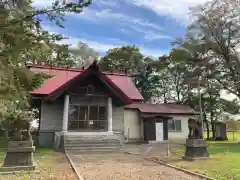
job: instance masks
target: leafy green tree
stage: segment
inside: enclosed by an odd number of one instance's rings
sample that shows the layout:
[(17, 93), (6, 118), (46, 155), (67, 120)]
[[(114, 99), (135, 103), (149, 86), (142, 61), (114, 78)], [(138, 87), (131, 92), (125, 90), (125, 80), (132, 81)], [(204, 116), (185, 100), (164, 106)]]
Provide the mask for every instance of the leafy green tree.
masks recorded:
[(154, 96), (156, 95), (158, 86), (159, 86), (160, 76), (157, 74), (156, 73), (154, 66), (153, 60), (149, 58), (147, 58), (143, 61), (145, 62), (145, 67), (141, 68), (138, 73), (133, 76), (133, 79), (136, 86), (139, 89), (145, 100), (146, 101), (151, 101)]
[(236, 50), (238, 45), (240, 41), (240, 14), (239, 10), (240, 2), (237, 0), (213, 0), (201, 6), (192, 9), (192, 14), (195, 20), (189, 28), (189, 35), (190, 35), (199, 41), (199, 45), (203, 47), (208, 53), (207, 58), (205, 58), (205, 65), (212, 65), (212, 71), (211, 75), (217, 82), (222, 88), (235, 95), (240, 98), (240, 61), (237, 54)]
[(99, 64), (102, 70), (107, 71), (124, 72), (128, 74), (132, 75), (136, 73), (139, 73), (139, 71), (143, 66), (144, 68), (144, 60), (143, 56), (140, 51), (137, 47), (133, 45), (134, 46), (126, 46), (110, 49), (107, 51), (105, 56), (100, 60)]
[[(214, 0), (203, 5), (192, 9), (192, 14), (195, 20), (189, 27), (187, 36), (183, 39), (181, 39), (174, 44), (176, 48), (175, 53), (177, 59), (185, 59), (190, 66), (187, 71), (191, 73), (186, 73), (189, 78), (196, 82), (201, 79), (200, 84), (201, 82), (200, 88), (202, 92), (203, 96), (202, 98), (204, 106), (202, 108), (204, 112), (205, 118), (209, 120), (212, 124), (213, 138), (215, 137), (215, 132), (213, 123), (219, 119), (223, 112), (237, 113), (239, 110), (239, 105), (237, 99), (234, 101), (228, 101), (221, 98), (220, 91), (225, 90), (235, 95), (239, 98), (239, 83), (240, 78), (239, 74), (240, 66), (239, 59), (237, 55), (236, 48), (240, 39), (239, 23), (240, 19), (238, 7), (239, 7), (239, 1), (233, 0), (229, 0), (225, 1), (221, 0)], [(192, 84), (192, 82), (188, 82), (188, 84)]]
[[(169, 56), (159, 57), (160, 61), (158, 63), (159, 71), (163, 80), (159, 89), (165, 102), (174, 100), (174, 102), (188, 104), (200, 111), (199, 102), (200, 97), (202, 101), (203, 118), (208, 128), (208, 122), (211, 123), (213, 132), (212, 136), (215, 137), (214, 122), (220, 119), (223, 113), (227, 112), (234, 113), (238, 113), (239, 109), (239, 103), (237, 98), (235, 101), (229, 101), (222, 99), (220, 93), (223, 89), (235, 95), (239, 98), (239, 87), (240, 78), (239, 74), (240, 66), (239, 60), (236, 52), (236, 48), (240, 41), (239, 20), (239, 1), (235, 0), (214, 0), (192, 9), (192, 13), (194, 21), (188, 28), (188, 33), (184, 38), (175, 40), (177, 41), (173, 43), (173, 48)], [(201, 98), (198, 93), (199, 89), (201, 93)], [(208, 131), (208, 138), (209, 136), (209, 129)]]
[(133, 79), (136, 86), (140, 91), (144, 97), (146, 102), (147, 101), (151, 101), (152, 97), (156, 94), (156, 90), (159, 83), (159, 74), (156, 73), (156, 69), (154, 66), (154, 60), (148, 57), (144, 57), (136, 46), (122, 46), (124, 47), (115, 48), (108, 50), (105, 56), (100, 60), (99, 64), (101, 69), (105, 71), (116, 72), (123, 72), (133, 76)]
[(1, 120), (8, 114), (8, 109), (13, 109), (20, 103), (22, 108), (27, 108), (28, 106), (29, 92), (41, 84), (42, 79), (44, 78), (42, 74), (36, 74), (29, 71), (26, 67), (27, 63), (58, 65), (63, 65), (65, 66), (71, 64), (71, 62), (64, 61), (67, 55), (68, 47), (65, 45), (60, 45), (56, 43), (64, 38), (60, 35), (52, 34), (43, 30), (40, 23), (43, 18), (53, 22), (60, 27), (64, 27), (61, 23), (64, 19), (64, 13), (78, 13), (80, 12), (91, 3), (91, 0), (86, 1), (82, 0), (76, 3), (65, 3), (65, 1), (54, 1), (51, 8), (37, 9), (32, 7), (32, 1), (28, 0), (4, 0), (0, 2), (0, 15), (1, 19), (0, 24), (0, 79), (1, 86), (0, 93), (1, 98), (0, 109), (3, 108), (0, 112)]
[(155, 62), (157, 68), (157, 72), (161, 74), (159, 94), (163, 96), (164, 102), (166, 103), (169, 101), (173, 101), (179, 104), (180, 104), (184, 103), (187, 97), (188, 87), (186, 83), (185, 84), (184, 79), (186, 75), (188, 66), (186, 62), (185, 61), (183, 62), (173, 56), (173, 51), (169, 56), (165, 56), (159, 57), (159, 60)]
[[(222, 88), (217, 82), (212, 75), (214, 70), (214, 65), (207, 63), (209, 59), (213, 57), (211, 53), (210, 56), (203, 46), (199, 45), (199, 41), (190, 38), (184, 40), (180, 40), (175, 43), (175, 47), (172, 51), (171, 55), (172, 57), (172, 61), (183, 69), (177, 69), (177, 73), (182, 72), (181, 81), (181, 87), (185, 90), (182, 94), (183, 99), (182, 103), (187, 104), (199, 111), (200, 109), (199, 102), (201, 98), (202, 104), (202, 118), (206, 125), (207, 129), (207, 136), (209, 139), (209, 122), (211, 123), (212, 131), (212, 137), (215, 137), (215, 129), (214, 123), (219, 120), (223, 113), (228, 110), (223, 103), (229, 104), (231, 102), (224, 101), (221, 97), (220, 90), (221, 92)], [(199, 96), (199, 90), (201, 93), (201, 97)], [(174, 81), (171, 83), (176, 84)]]

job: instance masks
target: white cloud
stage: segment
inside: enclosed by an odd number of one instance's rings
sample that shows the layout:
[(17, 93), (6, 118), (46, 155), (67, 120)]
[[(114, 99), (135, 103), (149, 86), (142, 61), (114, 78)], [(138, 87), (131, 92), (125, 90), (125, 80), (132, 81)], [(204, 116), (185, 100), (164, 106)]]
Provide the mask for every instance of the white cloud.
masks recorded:
[(128, 16), (124, 14), (112, 12), (110, 9), (106, 9), (101, 11), (99, 11), (92, 9), (85, 9), (83, 13), (79, 14), (70, 14), (73, 15), (80, 17), (78, 18), (89, 20), (99, 24), (104, 23), (108, 23), (119, 24), (127, 26), (129, 26), (129, 27), (133, 25), (137, 26), (140, 28), (150, 28), (156, 30), (163, 30), (163, 27), (159, 25), (140, 18), (129, 16)]
[[(76, 16), (82, 19), (84, 19), (95, 22), (100, 24), (103, 23), (113, 23), (125, 25), (129, 26), (134, 25), (138, 26), (142, 28), (151, 28), (155, 30), (163, 30), (162, 26), (159, 25), (140, 18), (130, 16), (120, 13), (112, 12), (112, 10), (108, 9), (101, 10), (101, 11), (89, 8), (85, 8), (83, 12), (79, 14), (75, 13), (66, 13), (66, 15), (71, 16)], [(33, 6), (38, 7), (44, 7), (51, 6), (54, 1), (55, 0), (33, 0)], [(97, 3), (97, 5), (107, 5), (111, 7), (119, 5), (117, 1), (109, 0), (99, 0), (95, 3)]]
[(50, 33), (54, 33), (58, 32), (58, 30), (57, 26), (47, 25), (41, 25), (43, 29), (49, 31)]
[(144, 35), (142, 37), (146, 40), (151, 41), (159, 39), (170, 39), (172, 38), (162, 33), (163, 29), (163, 27), (158, 24), (150, 22), (146, 20), (140, 18), (124, 15), (126, 14), (117, 13), (113, 12), (109, 9), (106, 9), (101, 11), (97, 11), (92, 9), (87, 9), (81, 14), (75, 15), (73, 16), (78, 16), (78, 19), (79, 18), (91, 21), (95, 23), (104, 23), (121, 25), (123, 27), (118, 31), (129, 34), (134, 32), (131, 32), (127, 30), (130, 29), (135, 31), (135, 32), (139, 32)]
[(126, 34), (131, 34), (132, 32), (127, 28), (121, 28), (116, 31)]
[[(64, 44), (71, 44), (71, 47), (77, 47), (78, 42), (80, 42), (80, 41), (85, 43), (89, 45), (88, 46), (99, 52), (105, 52), (110, 49), (113, 48), (120, 47), (125, 45), (129, 45), (129, 43), (125, 42), (121, 42), (115, 41), (117, 42), (107, 43), (101, 42), (89, 40), (82, 38), (73, 37), (69, 37), (69, 38), (62, 41), (61, 43)], [(142, 53), (147, 56), (159, 57), (159, 56), (169, 52), (166, 51), (162, 51), (160, 50), (147, 48), (141, 45), (139, 45), (139, 47)]]
[[(173, 38), (167, 35), (165, 35), (160, 31), (154, 31), (147, 29), (143, 29), (133, 26), (129, 27), (129, 28), (135, 31), (143, 34), (143, 38), (147, 41), (150, 41), (148, 42), (160, 39), (171, 39)], [(126, 32), (124, 33), (128, 33), (128, 34), (130, 33)], [(123, 30), (122, 32), (124, 32)]]
[(165, 35), (164, 35), (160, 33), (157, 33), (149, 31), (145, 34), (144, 38), (145, 40), (150, 41), (161, 39), (172, 39), (172, 37)]
[(113, 44), (102, 43), (95, 41), (87, 40), (82, 38), (72, 37), (70, 36), (69, 38), (62, 41), (61, 43), (64, 44), (71, 44), (71, 48), (72, 47), (76, 48), (78, 43), (78, 42), (82, 41), (81, 42), (88, 44), (88, 46), (96, 50), (96, 51), (103, 52), (104, 52), (110, 48), (117, 46)]
[(113, 0), (99, 0), (94, 2), (98, 4), (97, 5), (101, 7), (104, 6), (114, 7), (118, 6), (118, 2)]
[(197, 5), (202, 4), (210, 0), (125, 0), (128, 2), (134, 4), (138, 6), (143, 7), (150, 9), (156, 13), (162, 16), (167, 16), (172, 18), (185, 24), (188, 24), (189, 18), (189, 14), (188, 16), (189, 11), (189, 7), (193, 7)]
[(158, 58), (158, 57), (163, 55), (165, 54), (169, 54), (169, 51), (165, 50), (155, 49), (148, 48), (144, 46), (139, 46), (140, 49), (142, 53), (143, 54), (147, 56), (154, 57), (154, 58)]
[[(89, 45), (88, 46), (94, 49), (99, 52), (105, 52), (111, 48), (113, 48), (120, 47), (125, 45), (129, 45), (130, 43), (122, 41), (118, 39), (109, 38), (109, 39), (104, 38), (106, 42), (101, 42), (97, 41), (89, 40), (85, 38), (75, 37), (71, 36), (63, 35), (64, 37), (68, 37), (68, 39), (65, 39), (60, 42), (60, 44), (68, 44), (72, 47), (76, 48), (78, 44), (80, 41), (85, 43)], [(161, 50), (148, 48), (143, 45), (138, 45), (138, 46), (143, 54), (147, 56), (159, 57), (161, 55), (166, 54), (169, 52), (167, 51), (163, 51)], [(53, 33), (57, 33), (57, 29), (55, 27), (49, 26), (43, 26), (43, 28)]]
[[(83, 12), (79, 14), (71, 13), (66, 13), (67, 16), (77, 17), (78, 18), (87, 20), (93, 22), (97, 24), (103, 24), (101, 23), (115, 25), (118, 27), (121, 26), (121, 29), (116, 31), (122, 31), (124, 28), (124, 33), (130, 34), (134, 33), (133, 31), (141, 33), (141, 38), (143, 37), (144, 39), (148, 41), (152, 41), (160, 39), (170, 39), (170, 37), (162, 33), (163, 29), (164, 28), (160, 25), (141, 18), (137, 17), (130, 16), (119, 12), (113, 12), (112, 10), (108, 9), (101, 10), (97, 10), (90, 8), (86, 8)], [(109, 8), (116, 7), (119, 3), (119, 1), (113, 0), (99, 0), (95, 2), (98, 6), (102, 7), (102, 6), (106, 7), (108, 6)], [(52, 2), (54, 2), (54, 0), (34, 0), (32, 4), (36, 7), (47, 7), (51, 6)]]
[(54, 1), (55, 0), (33, 0), (32, 3), (33, 1), (33, 6), (36, 7), (47, 7), (51, 6)]
[[(147, 8), (153, 11), (161, 16), (165, 16), (170, 17), (187, 25), (189, 21), (189, 8), (212, 0), (124, 0), (124, 2), (128, 2), (137, 6)], [(80, 17), (90, 20), (99, 21), (100, 24), (103, 21), (109, 21), (119, 23), (124, 23), (123, 22), (132, 24), (133, 23), (152, 28), (160, 30), (162, 27), (156, 24), (148, 22), (148, 21), (133, 17), (124, 15), (119, 13), (112, 12), (108, 10), (104, 10), (99, 12), (93, 10), (89, 8), (85, 8), (84, 13), (81, 13)], [(92, 2), (101, 7), (115, 7), (119, 6), (122, 0), (116, 1), (118, 0), (99, 0)], [(42, 7), (51, 6), (54, 0), (33, 0), (33, 5), (36, 7)]]

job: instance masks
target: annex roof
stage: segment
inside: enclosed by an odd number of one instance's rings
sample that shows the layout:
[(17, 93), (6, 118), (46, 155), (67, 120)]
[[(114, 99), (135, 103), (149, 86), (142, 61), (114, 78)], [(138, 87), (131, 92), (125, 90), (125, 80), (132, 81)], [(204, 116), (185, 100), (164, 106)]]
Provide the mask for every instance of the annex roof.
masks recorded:
[(140, 112), (145, 113), (165, 114), (180, 114), (185, 115), (183, 114), (190, 115), (196, 115), (200, 114), (193, 109), (186, 105), (176, 104), (150, 104), (138, 103), (134, 103), (125, 106), (126, 109), (138, 109)]

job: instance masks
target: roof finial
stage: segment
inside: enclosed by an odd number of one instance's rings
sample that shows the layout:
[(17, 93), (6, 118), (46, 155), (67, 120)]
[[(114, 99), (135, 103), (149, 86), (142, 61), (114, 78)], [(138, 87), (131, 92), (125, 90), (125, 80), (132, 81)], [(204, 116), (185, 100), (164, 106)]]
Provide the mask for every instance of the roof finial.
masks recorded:
[(95, 60), (89, 67), (89, 69), (91, 69), (95, 71), (98, 71), (99, 69), (98, 63), (97, 62), (99, 61)]

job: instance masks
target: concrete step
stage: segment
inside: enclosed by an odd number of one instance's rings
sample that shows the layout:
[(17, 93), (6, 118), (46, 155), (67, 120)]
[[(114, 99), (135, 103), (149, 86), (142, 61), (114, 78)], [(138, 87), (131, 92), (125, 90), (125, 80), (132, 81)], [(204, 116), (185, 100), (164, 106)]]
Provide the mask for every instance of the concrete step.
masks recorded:
[(119, 144), (110, 143), (112, 144), (109, 143), (107, 144), (98, 144), (100, 143), (96, 144), (98, 143), (93, 144), (89, 144), (85, 143), (84, 144), (70, 143), (65, 143), (64, 146), (67, 147), (102, 147), (113, 146), (118, 147), (121, 145)]
[(69, 150), (79, 150), (79, 149), (84, 150), (88, 150), (103, 149), (116, 149), (121, 147), (111, 146), (98, 147), (96, 146), (92, 146), (90, 147), (68, 147), (64, 149)]
[(75, 153), (76, 155), (83, 154), (103, 154), (116, 153), (119, 151), (117, 150), (99, 150), (89, 151), (83, 150), (85, 151), (79, 150), (74, 150), (68, 151), (70, 150), (65, 150), (66, 153), (69, 153), (74, 155)]
[(100, 147), (89, 148), (85, 148), (74, 147), (70, 148), (65, 148), (65, 152), (67, 152), (75, 154), (92, 153), (90, 154), (95, 153), (101, 153), (120, 152), (120, 148), (116, 147), (106, 147), (98, 148)]
[(96, 147), (103, 146), (119, 146), (122, 144), (116, 143), (97, 143), (99, 142), (93, 143), (66, 143), (65, 141), (64, 145), (71, 146), (98, 146)]
[(77, 136), (71, 135), (69, 136), (64, 136), (64, 143), (65, 151), (74, 152), (79, 154), (80, 153), (93, 153), (98, 152), (96, 153), (113, 152), (118, 151), (118, 148), (119, 150), (121, 146), (120, 141), (115, 135), (85, 135)]
[(92, 143), (92, 145), (97, 144), (103, 144), (101, 145), (110, 144), (114, 144), (119, 145), (120, 143), (120, 141), (71, 141), (67, 140), (69, 141), (64, 141), (64, 144), (79, 144), (79, 145), (83, 144), (87, 144), (91, 145)]
[(71, 142), (75, 143), (76, 142), (83, 143), (87, 142), (92, 143), (98, 142), (99, 143), (109, 143), (107, 142), (111, 143), (120, 142), (120, 140), (116, 139), (110, 139), (112, 140), (108, 139), (97, 140), (95, 139), (64, 139), (64, 142)]
[(100, 140), (107, 140), (105, 139), (111, 140), (115, 140), (118, 138), (115, 136), (97, 136), (90, 135), (86, 136), (64, 136), (64, 139), (67, 140), (86, 140), (90, 139), (91, 141), (91, 139)]

